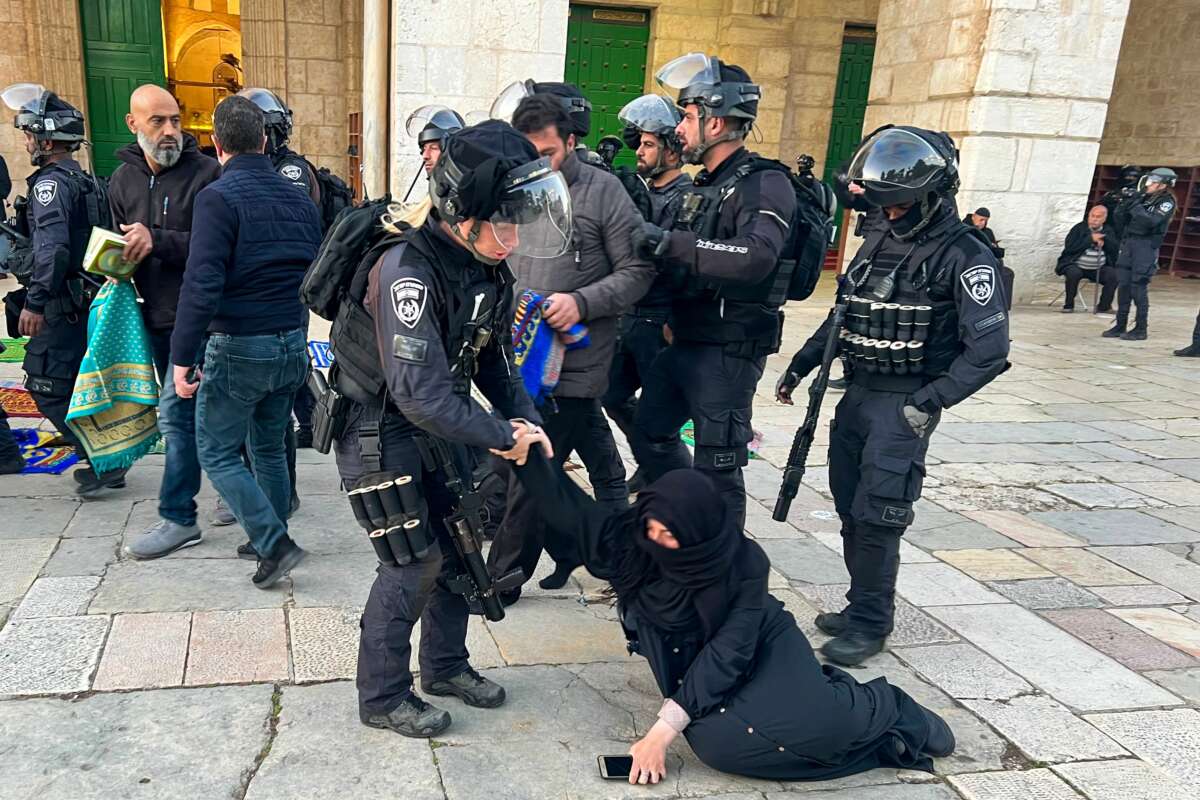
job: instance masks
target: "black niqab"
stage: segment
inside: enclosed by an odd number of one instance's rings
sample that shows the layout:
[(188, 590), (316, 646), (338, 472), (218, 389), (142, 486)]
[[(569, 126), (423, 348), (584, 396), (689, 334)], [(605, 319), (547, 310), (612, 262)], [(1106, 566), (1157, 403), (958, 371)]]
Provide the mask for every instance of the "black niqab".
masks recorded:
[[(639, 494), (633, 516), (636, 528), (633, 545), (627, 550), (613, 584), (622, 603), (637, 610), (651, 624), (666, 631), (680, 632), (702, 628), (707, 639), (724, 623), (734, 580), (759, 571), (753, 566), (761, 562), (764, 576), (766, 559), (730, 520), (724, 502), (707, 476), (690, 468), (669, 472)], [(650, 518), (662, 523), (680, 543), (679, 549), (668, 549), (649, 540), (644, 532)]]

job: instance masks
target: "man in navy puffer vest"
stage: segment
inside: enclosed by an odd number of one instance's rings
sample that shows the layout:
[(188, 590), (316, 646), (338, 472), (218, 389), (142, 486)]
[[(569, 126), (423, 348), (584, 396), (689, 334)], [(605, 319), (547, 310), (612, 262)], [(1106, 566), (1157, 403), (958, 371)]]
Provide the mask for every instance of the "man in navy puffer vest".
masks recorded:
[[(287, 535), (287, 514), (291, 498), (283, 436), (290, 419), (294, 395), (305, 379), (308, 367), (304, 326), (306, 311), (299, 299), (299, 284), (322, 239), (320, 214), (308, 195), (276, 172), (266, 154), (263, 113), (249, 100), (235, 96), (223, 100), (214, 113), (213, 141), (224, 170), (221, 177), (198, 193), (195, 200), (191, 243), (171, 346), (174, 383), (180, 397), (197, 396), (196, 429), (199, 460), (208, 477), (241, 524), (259, 556), (254, 585), (266, 589), (290, 571), (306, 555)], [(252, 474), (238, 454), (244, 441), (256, 468)]]

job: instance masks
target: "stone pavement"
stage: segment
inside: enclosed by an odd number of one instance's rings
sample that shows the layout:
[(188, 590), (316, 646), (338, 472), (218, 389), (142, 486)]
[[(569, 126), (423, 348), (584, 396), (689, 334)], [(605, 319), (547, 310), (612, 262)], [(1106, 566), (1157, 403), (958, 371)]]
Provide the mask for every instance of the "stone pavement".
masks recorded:
[[(596, 776), (595, 755), (621, 752), (652, 723), (660, 700), (645, 662), (629, 657), (598, 582), (580, 571), (562, 592), (533, 591), (499, 624), (471, 621), (473, 663), (507, 687), (511, 701), (499, 711), (477, 711), (447, 700), (455, 725), (434, 742), (408, 740), (358, 724), (353, 681), (359, 615), (375, 560), (338, 490), (331, 460), (302, 450), (299, 481), (304, 503), (291, 528), (313, 556), (275, 590), (262, 592), (250, 586), (251, 565), (234, 557), (239, 528), (206, 529), (204, 544), (160, 561), (136, 563), (121, 555), (121, 545), (153, 521), (162, 458), (148, 458), (131, 470), (128, 489), (84, 504), (74, 499), (70, 477), (4, 477), (0, 490), (0, 799), (161, 798), (521, 798), (721, 797), (725, 800), (999, 800), (1010, 798), (1145, 800), (1200, 798), (1200, 413), (1200, 361), (1171, 358), (1170, 350), (1185, 344), (1200, 297), (1200, 282), (1155, 281), (1152, 338), (1144, 344), (1099, 339), (1109, 320), (1040, 306), (1014, 312), (1012, 369), (975, 398), (945, 414), (932, 444), (926, 496), (903, 546), (898, 625), (888, 650), (854, 673), (863, 680), (884, 675), (948, 718), (960, 747), (931, 774), (885, 770), (822, 784), (783, 784), (721, 775), (701, 765), (681, 740), (672, 750), (668, 782), (652, 789), (603, 782)], [(765, 445), (748, 469), (748, 530), (773, 561), (772, 587), (818, 646), (824, 640), (810, 625), (816, 610), (838, 608), (847, 583), (824, 467), (824, 429), (787, 525), (769, 517), (799, 411), (774, 405), (770, 391), (787, 355), (771, 358), (760, 388), (755, 420)], [(819, 300), (789, 312), (785, 354), (790, 354), (825, 313)], [(207, 484), (200, 502), (208, 512), (216, 499)]]

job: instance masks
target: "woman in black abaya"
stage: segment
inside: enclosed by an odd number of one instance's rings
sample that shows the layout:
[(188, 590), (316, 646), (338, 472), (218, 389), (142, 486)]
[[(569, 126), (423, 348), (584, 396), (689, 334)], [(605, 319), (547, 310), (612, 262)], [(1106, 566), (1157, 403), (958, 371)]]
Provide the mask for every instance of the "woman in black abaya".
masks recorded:
[(762, 549), (726, 518), (725, 506), (706, 477), (693, 470), (673, 470), (642, 492), (629, 512), (612, 512), (599, 507), (533, 447), (527, 464), (514, 468), (518, 479), (540, 505), (547, 523), (580, 540), (587, 570), (612, 584), (631, 649), (647, 658), (665, 700), (656, 725), (630, 749), (635, 761), (630, 782), (657, 783), (665, 774), (665, 750), (680, 732), (702, 762), (720, 771), (775, 780), (824, 780), (884, 767), (932, 770), (931, 757), (947, 756), (954, 748), (954, 736), (943, 720), (881, 677), (862, 685), (841, 669), (820, 665), (793, 617), (767, 590), (769, 562)]

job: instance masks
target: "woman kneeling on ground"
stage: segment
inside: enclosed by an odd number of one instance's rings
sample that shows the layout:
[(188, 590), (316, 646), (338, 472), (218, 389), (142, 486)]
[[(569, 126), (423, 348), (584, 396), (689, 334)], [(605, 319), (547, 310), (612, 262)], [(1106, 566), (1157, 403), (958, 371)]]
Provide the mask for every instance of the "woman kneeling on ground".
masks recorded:
[(644, 490), (627, 512), (609, 512), (589, 498), (536, 448), (531, 448), (528, 462), (514, 469), (519, 481), (540, 505), (547, 524), (580, 539), (587, 571), (612, 585), (631, 650), (647, 658), (665, 702), (652, 729), (632, 747), (631, 783), (657, 783), (666, 775), (665, 750), (680, 732), (703, 763), (724, 772), (765, 779), (811, 781), (831, 779), (881, 767), (932, 770), (931, 758), (950, 755), (955, 743), (952, 731), (942, 719), (881, 677), (862, 685), (840, 668), (820, 664), (791, 614), (767, 591), (769, 560), (761, 548), (726, 518), (725, 505), (706, 476), (689, 468), (670, 472)]

